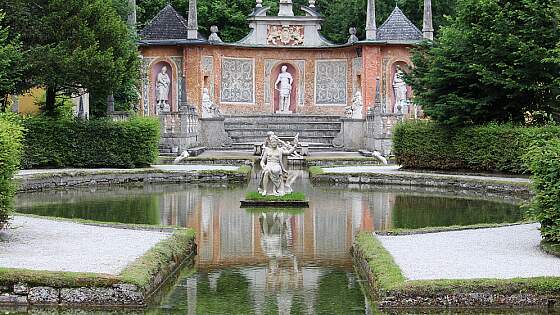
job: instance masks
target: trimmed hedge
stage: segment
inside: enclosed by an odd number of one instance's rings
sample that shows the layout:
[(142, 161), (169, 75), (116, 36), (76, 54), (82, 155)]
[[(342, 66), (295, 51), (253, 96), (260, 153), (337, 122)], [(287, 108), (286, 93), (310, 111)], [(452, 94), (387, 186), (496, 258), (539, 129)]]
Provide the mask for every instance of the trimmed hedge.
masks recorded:
[(394, 133), (393, 142), (397, 163), (406, 168), (442, 170), (466, 170), (478, 172), (497, 172), (517, 174), (523, 174), (529, 171), (523, 157), (534, 142), (560, 137), (560, 126), (536, 127), (523, 127), (510, 124), (499, 124), (493, 123), (485, 125), (455, 129), (449, 129), (430, 121), (408, 121), (397, 125)]
[(89, 120), (65, 120), (42, 117), (32, 117), (23, 120), (23, 124), (27, 131), (25, 132), (23, 167), (27, 169), (31, 168), (52, 167), (60, 168), (65, 167), (88, 168), (114, 167), (129, 168), (148, 166), (158, 158), (158, 146), (160, 138), (160, 128), (159, 121), (153, 118), (141, 117), (134, 117), (129, 120), (116, 122), (107, 119)]
[(540, 145), (534, 145), (526, 156), (528, 161), (529, 167), (533, 175), (532, 177), (533, 181), (532, 186), (535, 194), (530, 209), (536, 219), (540, 221), (541, 225), (541, 232), (544, 242), (552, 244), (560, 244), (560, 139), (551, 139)]
[(12, 203), (16, 188), (12, 178), (19, 168), (21, 155), (22, 128), (11, 119), (10, 116), (2, 115), (0, 117), (0, 228), (1, 230), (8, 219), (8, 215), (12, 207)]

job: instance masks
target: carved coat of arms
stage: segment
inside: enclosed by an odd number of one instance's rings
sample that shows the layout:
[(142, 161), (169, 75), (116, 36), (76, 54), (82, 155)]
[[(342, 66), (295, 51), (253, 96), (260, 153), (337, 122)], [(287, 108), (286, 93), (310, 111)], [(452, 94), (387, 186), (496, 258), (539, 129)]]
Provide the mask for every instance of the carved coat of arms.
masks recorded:
[(268, 25), (268, 31), (267, 42), (269, 45), (280, 46), (296, 46), (303, 45), (304, 41), (304, 27), (300, 25)]

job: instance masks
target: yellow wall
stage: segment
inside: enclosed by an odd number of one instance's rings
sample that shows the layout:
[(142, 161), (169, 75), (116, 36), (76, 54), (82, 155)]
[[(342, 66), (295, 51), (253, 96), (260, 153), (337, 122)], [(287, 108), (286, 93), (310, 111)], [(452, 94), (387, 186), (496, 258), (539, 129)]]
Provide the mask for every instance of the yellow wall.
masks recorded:
[(44, 95), (45, 91), (43, 88), (33, 88), (32, 90), (25, 94), (17, 96), (18, 108), (18, 113), (25, 114), (35, 114), (40, 112), (39, 107), (35, 104), (38, 99)]

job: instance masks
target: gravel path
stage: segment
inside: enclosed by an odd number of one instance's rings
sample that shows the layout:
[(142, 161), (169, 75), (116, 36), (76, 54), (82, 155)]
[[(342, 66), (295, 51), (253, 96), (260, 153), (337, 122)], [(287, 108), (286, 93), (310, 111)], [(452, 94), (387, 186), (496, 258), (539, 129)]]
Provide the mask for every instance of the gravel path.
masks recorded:
[(431, 173), (425, 172), (413, 172), (400, 170), (400, 166), (348, 166), (346, 167), (340, 167), (324, 168), (324, 171), (330, 173), (372, 173), (387, 174), (421, 176), (425, 176), (447, 178), (474, 179), (473, 180), (502, 181), (521, 183), (528, 183), (531, 181), (527, 178), (511, 177), (487, 176), (468, 175), (452, 174)]
[[(150, 170), (150, 168), (136, 169), (122, 169), (110, 168), (88, 169), (81, 169), (69, 168), (67, 169), (40, 169), (22, 170), (17, 173), (17, 177), (23, 177), (41, 174), (67, 174), (84, 173), (91, 174), (112, 172), (113, 173), (132, 173), (146, 171)], [(151, 170), (161, 170), (181, 172), (201, 171), (222, 170), (236, 170), (240, 167), (234, 166), (210, 165), (153, 165)]]
[(21, 216), (15, 216), (12, 221), (10, 229), (1, 233), (0, 244), (0, 267), (55, 271), (89, 272), (110, 274), (117, 275), (130, 263), (142, 255), (157, 243), (167, 238), (169, 234), (157, 232), (120, 229), (87, 225)]
[(539, 243), (541, 239), (538, 229), (538, 223), (496, 228), (401, 236), (377, 236), (383, 245), (391, 254), (403, 272), (404, 276), (411, 280), (448, 279), (498, 278), (502, 279), (535, 277), (542, 276), (560, 276), (560, 258), (545, 253), (539, 249)]

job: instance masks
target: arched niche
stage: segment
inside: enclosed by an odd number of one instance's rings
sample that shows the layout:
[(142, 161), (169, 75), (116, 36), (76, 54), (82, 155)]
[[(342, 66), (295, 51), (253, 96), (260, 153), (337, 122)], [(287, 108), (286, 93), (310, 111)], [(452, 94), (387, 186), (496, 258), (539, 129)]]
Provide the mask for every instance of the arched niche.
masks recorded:
[(166, 58), (161, 58), (153, 61), (150, 67), (150, 93), (149, 97), (150, 103), (150, 115), (155, 115), (161, 112), (161, 109), (157, 108), (157, 81), (158, 75), (161, 71), (163, 67), (167, 67), (167, 73), (170, 77), (171, 81), (169, 89), (169, 98), (170, 112), (176, 112), (178, 109), (178, 89), (179, 91), (177, 73), (178, 73), (176, 64), (172, 61)]
[(272, 109), (275, 114), (280, 108), (280, 93), (275, 87), (275, 83), (281, 71), (282, 66), (287, 66), (287, 71), (291, 74), (293, 79), (292, 88), (290, 95), (290, 103), (289, 110), (293, 113), (295, 113), (297, 109), (298, 97), (298, 90), (300, 81), (300, 74), (297, 67), (293, 64), (289, 62), (278, 62), (273, 68), (271, 72), (270, 78), (271, 82), (270, 84), (271, 88), (271, 95), (273, 95), (272, 101), (273, 99)]

